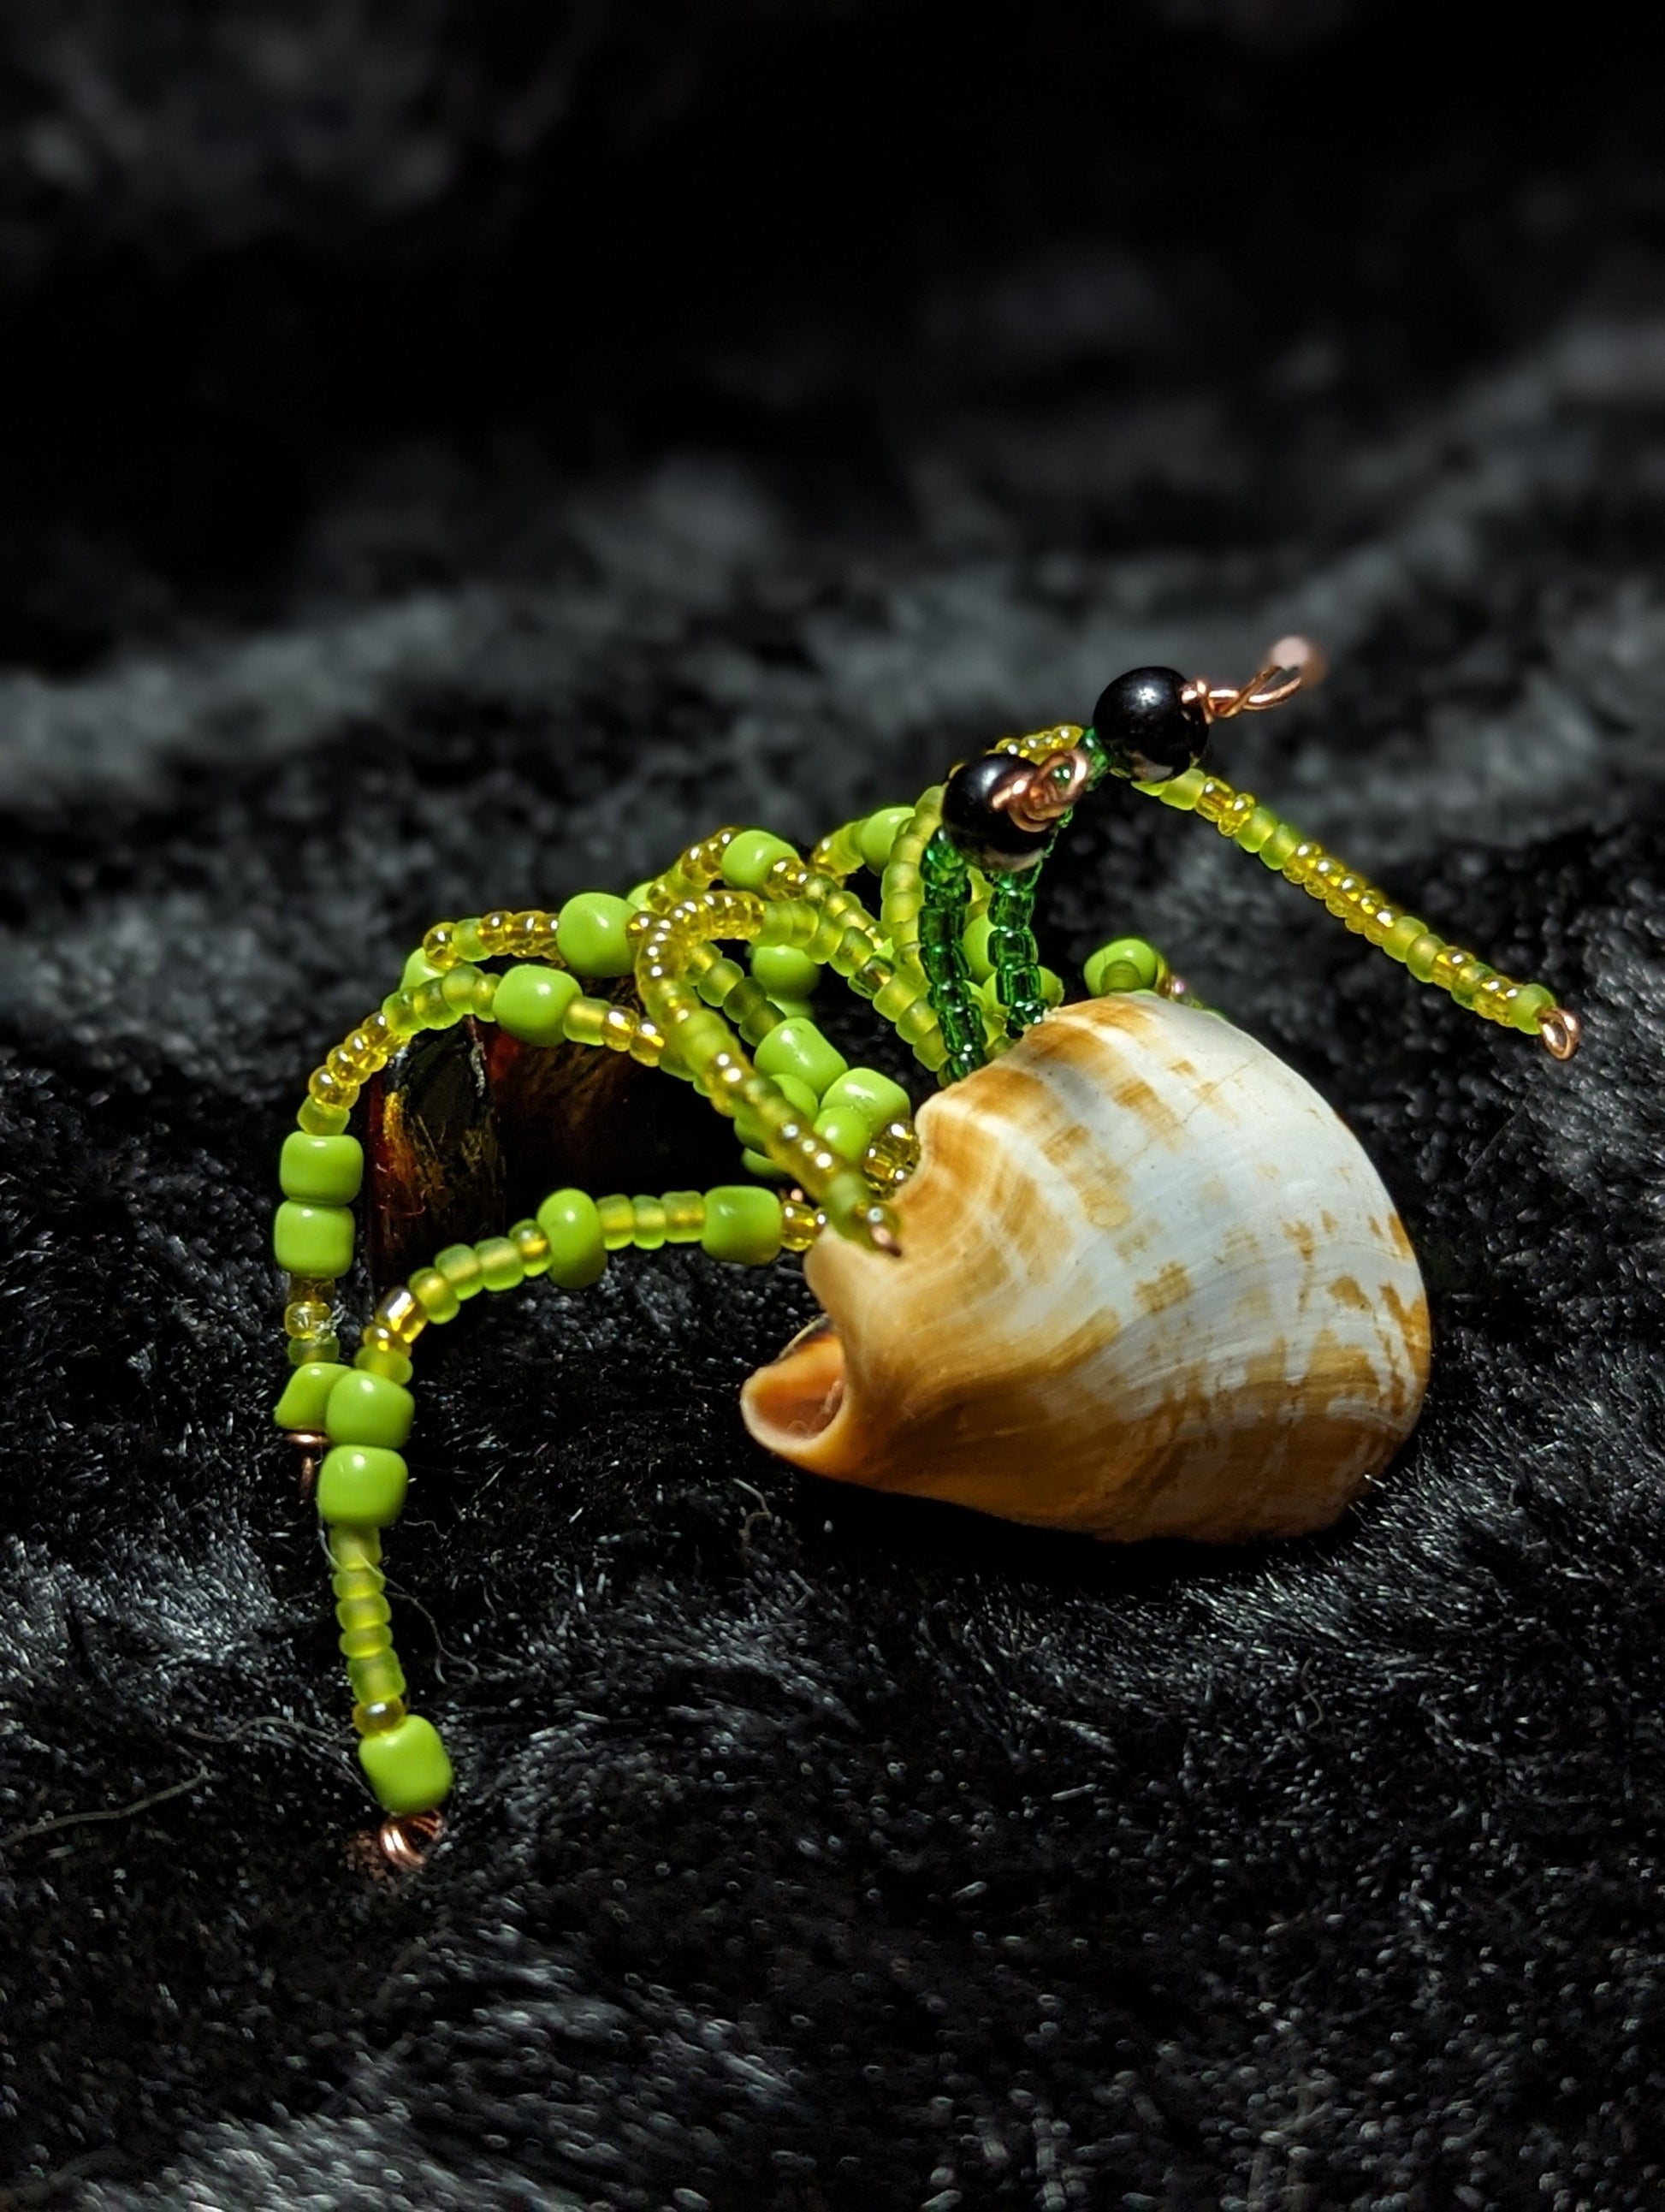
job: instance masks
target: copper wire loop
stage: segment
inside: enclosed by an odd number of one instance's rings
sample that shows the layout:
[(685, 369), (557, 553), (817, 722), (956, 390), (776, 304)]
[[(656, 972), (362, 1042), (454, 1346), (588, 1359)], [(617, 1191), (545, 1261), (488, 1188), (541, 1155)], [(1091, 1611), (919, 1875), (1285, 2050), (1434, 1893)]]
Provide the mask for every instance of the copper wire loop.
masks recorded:
[(390, 1819), (382, 1824), (376, 1839), (387, 1865), (398, 1873), (407, 1873), (418, 1869), (443, 1831), (443, 1817), (436, 1811)]
[(1547, 1050), (1558, 1060), (1569, 1060), (1578, 1049), (1582, 1037), (1582, 1025), (1577, 1015), (1572, 1010), (1559, 1007), (1547, 1008), (1538, 1018), (1540, 1037)]
[(299, 1449), (301, 1455), (299, 1473), (300, 1490), (303, 1498), (310, 1495), (316, 1481), (320, 1455), (329, 1449), (330, 1438), (325, 1434), (297, 1431), (285, 1432), (287, 1440)]
[(1090, 759), (1080, 746), (1054, 751), (1036, 763), (1020, 766), (991, 796), (990, 805), (1008, 814), (1018, 828), (1037, 834), (1046, 831), (1062, 817), (1085, 793), (1091, 771)]
[(1206, 721), (1231, 719), (1240, 714), (1265, 711), (1285, 702), (1301, 690), (1315, 688), (1325, 673), (1325, 663), (1316, 647), (1305, 638), (1291, 635), (1279, 639), (1270, 648), (1265, 663), (1243, 686), (1211, 685), (1206, 678), (1196, 678), (1185, 686), (1182, 696), (1188, 704), (1201, 706)]

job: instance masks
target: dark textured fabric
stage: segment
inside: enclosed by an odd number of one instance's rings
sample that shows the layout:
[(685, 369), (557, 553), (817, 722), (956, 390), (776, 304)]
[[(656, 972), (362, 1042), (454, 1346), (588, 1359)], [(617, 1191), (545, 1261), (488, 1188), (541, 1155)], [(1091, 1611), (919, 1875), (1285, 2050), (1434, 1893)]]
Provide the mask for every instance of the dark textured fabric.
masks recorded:
[[(9, 11), (0, 156), (8, 363), (0, 634), (0, 1263), (7, 1419), (0, 1431), (0, 2204), (860, 2208), (1656, 2206), (1665, 2194), (1661, 1042), (1665, 1036), (1665, 297), (1649, 86), (1592, 32), (1580, 59), (1510, 26), (1512, 77), (1465, 83), (1449, 67), (1449, 11), (1295, 4), (1027, 9), (986, 44), (946, 8), (190, 9), (69, 1)], [(317, 1052), (379, 997), (431, 918), (629, 884), (725, 819), (809, 837), (1011, 728), (1083, 715), (1109, 675), (1141, 661), (1234, 676), (1286, 629), (1319, 635), (1335, 670), (1316, 702), (1224, 733), (1217, 758), (1461, 941), (1565, 992), (1589, 1034), (1571, 1066), (1458, 1014), (1200, 825), (1113, 790), (1085, 809), (1049, 875), (1041, 927), (1058, 967), (1133, 927), (1336, 1103), (1376, 1158), (1424, 1259), (1437, 1347), (1422, 1426), (1375, 1497), (1323, 1539), (1245, 1553), (1117, 1553), (799, 1480), (746, 1443), (738, 1385), (811, 1310), (799, 1273), (626, 1255), (592, 1292), (485, 1301), (422, 1348), (411, 1506), (387, 1548), (411, 1690), (458, 1754), (455, 1817), (419, 1879), (376, 1883), (349, 1856), (367, 1827), (316, 1530), (267, 1412), (283, 1366), (267, 1234), (276, 1146)]]

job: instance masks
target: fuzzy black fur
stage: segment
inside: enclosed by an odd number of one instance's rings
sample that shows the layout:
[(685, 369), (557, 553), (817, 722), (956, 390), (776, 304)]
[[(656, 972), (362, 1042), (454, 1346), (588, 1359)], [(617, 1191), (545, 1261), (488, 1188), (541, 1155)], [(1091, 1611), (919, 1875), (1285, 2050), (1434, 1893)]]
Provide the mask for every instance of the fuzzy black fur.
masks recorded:
[[(1665, 1396), (1660, 1360), (1665, 1014), (1665, 304), (1649, 88), (1594, 35), (1578, 67), (1515, 22), (1508, 89), (1436, 68), (1450, 10), (1289, 3), (1029, 9), (988, 46), (946, 7), (310, 10), (53, 3), (13, 11), (1, 149), (9, 336), (0, 734), (0, 1298), (7, 1409), (0, 1436), (0, 2204), (797, 2208), (1646, 2207), (1665, 2199)], [(1085, 809), (1048, 878), (1042, 933), (1060, 969), (1133, 927), (1329, 1097), (1370, 1146), (1424, 1257), (1437, 1340), (1426, 1415), (1378, 1494), (1322, 1540), (1241, 1554), (1106, 1550), (819, 1486), (763, 1459), (738, 1425), (738, 1385), (811, 1311), (799, 1275), (626, 1255), (594, 1292), (482, 1302), (422, 1350), (412, 1504), (388, 1548), (412, 1693), (458, 1753), (455, 1818), (420, 1879), (378, 1884), (349, 1862), (371, 1809), (355, 1771), (317, 1534), (266, 1411), (282, 1366), (266, 1239), (275, 1147), (316, 1053), (379, 996), (429, 919), (629, 883), (724, 820), (801, 836), (900, 797), (1007, 728), (1084, 715), (1107, 677), (1139, 661), (1244, 673), (1272, 635), (1321, 635), (1336, 671), (1317, 702), (1224, 735), (1218, 761), (1498, 965), (1554, 980), (1588, 1024), (1571, 1066), (1460, 1016), (1198, 825), (1113, 791)]]

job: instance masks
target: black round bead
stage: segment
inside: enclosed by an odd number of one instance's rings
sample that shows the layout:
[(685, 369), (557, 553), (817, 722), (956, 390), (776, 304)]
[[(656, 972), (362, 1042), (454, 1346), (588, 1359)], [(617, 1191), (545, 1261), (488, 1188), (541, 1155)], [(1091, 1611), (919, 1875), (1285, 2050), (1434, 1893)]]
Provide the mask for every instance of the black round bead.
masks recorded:
[(1114, 772), (1138, 781), (1163, 781), (1183, 773), (1200, 758), (1207, 742), (1208, 721), (1200, 703), (1182, 697), (1186, 680), (1175, 670), (1160, 666), (1133, 669), (1115, 679), (1099, 696), (1091, 725)]
[(1010, 753), (992, 752), (963, 763), (951, 774), (944, 789), (940, 822), (946, 836), (968, 860), (987, 873), (1010, 873), (1031, 865), (1045, 853), (1054, 832), (1026, 830), (991, 801), (1002, 785), (1024, 770), (1025, 763)]

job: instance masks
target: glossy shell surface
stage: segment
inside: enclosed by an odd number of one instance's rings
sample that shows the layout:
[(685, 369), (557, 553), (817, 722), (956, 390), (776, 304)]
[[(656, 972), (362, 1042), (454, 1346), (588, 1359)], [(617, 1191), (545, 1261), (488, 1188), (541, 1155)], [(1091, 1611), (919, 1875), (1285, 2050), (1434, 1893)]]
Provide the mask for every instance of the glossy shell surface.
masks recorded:
[(1343, 1121), (1301, 1077), (1239, 1029), (1197, 1010), (1138, 993), (1056, 1009), (1000, 1059), (930, 1100), (919, 1115), (921, 1164), (898, 1199), (904, 1254), (896, 1261), (824, 1236), (808, 1255), (805, 1273), (829, 1320), (748, 1382), (742, 1410), (754, 1437), (806, 1471), (866, 1486), (946, 1500), (1003, 1517), (1125, 1540), (1165, 1535), (1224, 1542), (1310, 1531), (1333, 1522), (1382, 1468), (1413, 1425), (1426, 1382), (1429, 1342), (1427, 1306), (1413, 1248), (1376, 1170)]

